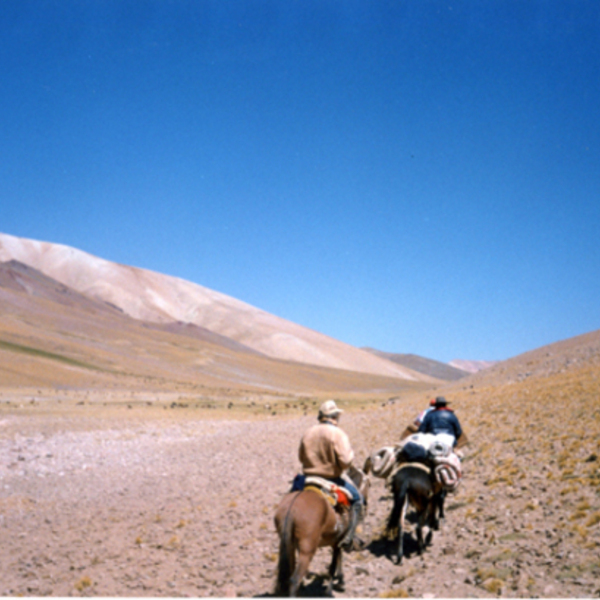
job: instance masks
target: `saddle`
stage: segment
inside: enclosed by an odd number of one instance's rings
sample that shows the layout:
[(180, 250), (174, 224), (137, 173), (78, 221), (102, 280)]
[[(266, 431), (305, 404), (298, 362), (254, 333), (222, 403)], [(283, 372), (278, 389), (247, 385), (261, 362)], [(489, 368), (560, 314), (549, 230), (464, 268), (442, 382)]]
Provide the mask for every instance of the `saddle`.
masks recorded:
[[(343, 487), (338, 485), (327, 479), (317, 476), (299, 476), (294, 481), (293, 491), (312, 489), (321, 493), (334, 509), (350, 508), (352, 497), (351, 493)], [(299, 478), (303, 477), (303, 482)]]

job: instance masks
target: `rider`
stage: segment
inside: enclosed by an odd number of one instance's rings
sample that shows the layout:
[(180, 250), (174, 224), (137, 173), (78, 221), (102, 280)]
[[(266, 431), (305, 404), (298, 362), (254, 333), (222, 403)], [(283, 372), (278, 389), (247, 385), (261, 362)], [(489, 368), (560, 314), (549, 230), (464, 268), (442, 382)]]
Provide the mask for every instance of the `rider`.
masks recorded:
[(433, 410), (435, 402), (435, 399), (431, 399), (429, 404), (427, 408), (421, 412), (415, 417), (414, 421), (407, 426), (400, 436), (400, 441), (404, 440), (408, 437), (417, 433), (422, 422), (427, 413)]
[(462, 429), (459, 421), (454, 412), (448, 406), (448, 402), (443, 396), (438, 396), (433, 403), (433, 410), (429, 411), (424, 417), (418, 429), (419, 433), (431, 433), (443, 439), (452, 449), (456, 446), (458, 438), (462, 436)]
[(424, 419), (427, 414), (433, 410), (434, 410), (436, 401), (435, 399), (431, 399), (428, 407), (419, 414), (415, 419), (413, 423), (416, 432), (420, 426)]
[(341, 544), (344, 549), (352, 549), (355, 532), (362, 513), (363, 499), (358, 489), (347, 479), (342, 478), (342, 474), (351, 464), (354, 458), (354, 454), (348, 436), (338, 425), (340, 416), (343, 411), (338, 408), (334, 400), (327, 400), (320, 407), (318, 417), (319, 423), (308, 429), (302, 438), (299, 449), (299, 458), (302, 465), (302, 471), (305, 476), (317, 476), (325, 478), (346, 489), (352, 494), (349, 529)]

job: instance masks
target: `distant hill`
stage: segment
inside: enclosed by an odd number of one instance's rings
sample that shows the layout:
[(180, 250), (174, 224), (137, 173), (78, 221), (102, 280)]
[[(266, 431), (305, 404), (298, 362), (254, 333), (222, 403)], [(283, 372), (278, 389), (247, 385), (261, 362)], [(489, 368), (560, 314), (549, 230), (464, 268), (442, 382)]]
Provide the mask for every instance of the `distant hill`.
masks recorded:
[(454, 381), (463, 378), (469, 374), (466, 370), (430, 359), (411, 354), (398, 354), (385, 352), (366, 347), (363, 349), (377, 356), (396, 363), (423, 374), (444, 381)]
[(600, 330), (591, 332), (549, 344), (494, 364), (489, 368), (478, 372), (470, 377), (469, 382), (480, 385), (500, 385), (526, 381), (532, 379), (546, 378), (583, 369), (590, 369), (598, 371), (597, 377), (600, 382)]
[(269, 357), (319, 366), (391, 377), (412, 381), (427, 381), (426, 375), (271, 314), (238, 300), (188, 281), (146, 270), (114, 263), (66, 246), (0, 234), (0, 261), (14, 260), (31, 267), (88, 298), (103, 302), (118, 308), (127, 315), (137, 320), (158, 323), (182, 323), (191, 324), (220, 335)]
[(455, 359), (447, 363), (452, 367), (459, 369), (468, 373), (475, 373), (479, 371), (484, 370), (489, 368), (499, 361), (470, 360)]
[(426, 385), (413, 381), (274, 359), (231, 339), (196, 325), (173, 322), (161, 323), (133, 319), (112, 304), (84, 295), (28, 266), (13, 260), (0, 265), (0, 387), (38, 387), (97, 389), (122, 389), (206, 394), (257, 392), (293, 394), (333, 393), (343, 391), (364, 393), (373, 390), (392, 394)]

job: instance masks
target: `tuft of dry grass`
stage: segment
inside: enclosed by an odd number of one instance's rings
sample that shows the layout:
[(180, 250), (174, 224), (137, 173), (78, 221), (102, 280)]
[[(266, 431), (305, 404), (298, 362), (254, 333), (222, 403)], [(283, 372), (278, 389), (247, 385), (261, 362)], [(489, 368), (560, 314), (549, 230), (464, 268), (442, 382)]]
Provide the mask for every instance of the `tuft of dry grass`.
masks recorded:
[(76, 582), (74, 586), (79, 592), (83, 592), (85, 589), (90, 588), (93, 584), (92, 580), (87, 576), (83, 576), (80, 580)]
[(505, 584), (506, 583), (497, 578), (491, 578), (482, 582), (481, 586), (487, 591), (496, 595), (500, 595)]
[(585, 524), (587, 528), (591, 528), (599, 524), (600, 522), (600, 511), (598, 511), (591, 514)]
[(409, 598), (410, 596), (409, 592), (403, 588), (399, 588), (397, 589), (385, 591), (381, 594), (380, 598)]

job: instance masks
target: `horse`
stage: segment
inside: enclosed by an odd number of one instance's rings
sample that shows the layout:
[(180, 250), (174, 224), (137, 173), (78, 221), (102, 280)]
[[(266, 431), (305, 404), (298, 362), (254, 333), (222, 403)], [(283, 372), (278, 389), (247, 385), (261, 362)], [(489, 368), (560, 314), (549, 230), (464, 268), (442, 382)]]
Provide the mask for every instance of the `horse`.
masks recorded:
[[(391, 484), (394, 500), (393, 508), (388, 520), (387, 527), (388, 534), (397, 527), (398, 531), (396, 558), (397, 564), (401, 564), (403, 556), (403, 523), (410, 503), (416, 511), (417, 515), (417, 551), (420, 556), (426, 546), (431, 542), (433, 531), (439, 529), (439, 520), (444, 517), (444, 503), (446, 492), (433, 475), (431, 470), (428, 466), (421, 463), (403, 463), (392, 477)], [(426, 540), (423, 537), (423, 526), (428, 526), (429, 530)]]
[[(296, 596), (317, 549), (321, 547), (332, 547), (332, 560), (328, 571), (329, 579), (327, 594), (331, 595), (333, 589), (344, 591), (344, 579), (342, 569), (342, 551), (340, 543), (348, 530), (350, 519), (350, 510), (336, 511), (329, 500), (317, 489), (310, 487), (303, 490), (286, 494), (278, 506), (275, 516), (275, 525), (280, 538), (279, 556), (277, 570), (276, 596)], [(359, 469), (351, 466), (346, 472), (364, 498), (364, 507), (366, 508), (368, 492), (370, 482), (368, 476)]]

